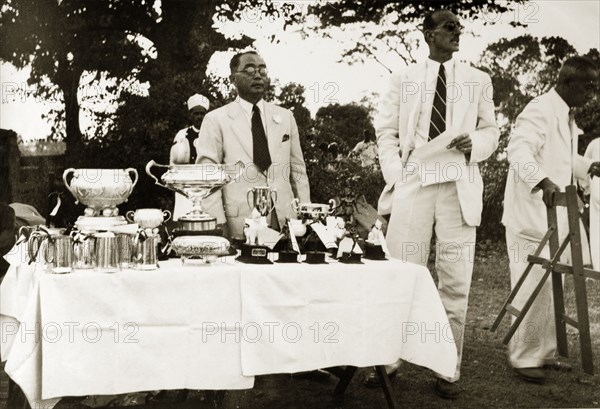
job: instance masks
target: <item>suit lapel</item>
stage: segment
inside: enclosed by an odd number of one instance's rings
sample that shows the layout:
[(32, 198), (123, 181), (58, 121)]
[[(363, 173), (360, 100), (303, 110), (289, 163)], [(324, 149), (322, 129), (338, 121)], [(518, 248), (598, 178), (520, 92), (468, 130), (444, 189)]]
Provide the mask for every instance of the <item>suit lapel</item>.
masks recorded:
[(233, 132), (243, 150), (245, 151), (249, 158), (253, 158), (252, 134), (250, 125), (249, 124), (245, 113), (238, 102), (231, 103), (228, 115), (232, 119), (231, 125)]
[(456, 128), (460, 127), (466, 114), (469, 104), (470, 99), (474, 98), (474, 95), (470, 95), (472, 88), (466, 86), (470, 79), (467, 71), (465, 65), (455, 62), (454, 71), (454, 86), (449, 87), (449, 92), (447, 100), (456, 102), (453, 103), (452, 122), (452, 126)]
[(416, 130), (422, 105), (422, 98), (425, 92), (426, 72), (426, 61), (418, 64), (404, 74), (401, 81), (400, 98), (400, 117), (401, 127), (399, 131), (401, 138), (402, 163), (406, 163), (409, 153), (415, 148), (416, 136)]
[(279, 128), (282, 124), (277, 124), (274, 119), (275, 114), (275, 110), (272, 104), (265, 102), (263, 104), (265, 111), (265, 126), (268, 143), (269, 150), (271, 158), (273, 163), (278, 162), (280, 147), (281, 149), (281, 132), (279, 132)]

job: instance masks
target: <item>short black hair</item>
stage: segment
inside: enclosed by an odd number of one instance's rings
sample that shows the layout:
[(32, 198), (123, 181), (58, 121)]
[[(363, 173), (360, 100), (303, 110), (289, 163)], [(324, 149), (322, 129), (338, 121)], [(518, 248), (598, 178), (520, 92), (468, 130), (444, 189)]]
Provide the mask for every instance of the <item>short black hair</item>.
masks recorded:
[(557, 83), (562, 84), (570, 82), (573, 80), (581, 78), (584, 75), (589, 72), (593, 72), (597, 70), (597, 68), (593, 61), (588, 58), (581, 56), (575, 56), (569, 58), (564, 61), (560, 70), (558, 77)]
[(425, 16), (422, 25), (422, 31), (431, 30), (435, 29), (437, 26), (436, 16), (441, 13), (450, 10), (442, 9), (438, 9), (428, 12)]
[(229, 64), (230, 68), (230, 72), (233, 74), (238, 69), (240, 60), (242, 56), (249, 54), (259, 55), (258, 54), (257, 52), (253, 50), (248, 50), (250, 51), (246, 51), (238, 53), (232, 57)]

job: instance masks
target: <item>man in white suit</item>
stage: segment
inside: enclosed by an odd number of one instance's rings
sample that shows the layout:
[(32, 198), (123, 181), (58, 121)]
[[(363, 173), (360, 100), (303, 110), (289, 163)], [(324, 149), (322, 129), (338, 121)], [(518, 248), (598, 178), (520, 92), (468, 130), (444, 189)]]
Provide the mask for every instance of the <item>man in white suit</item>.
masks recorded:
[(294, 198), (298, 198), (301, 202), (310, 202), (310, 193), (306, 168), (300, 144), (297, 126), (292, 112), (262, 100), (270, 82), (264, 60), (254, 50), (235, 55), (230, 62), (230, 79), (236, 88), (239, 96), (235, 101), (207, 114), (202, 125), (196, 145), (198, 156), (197, 162), (234, 164), (241, 160), (246, 166), (244, 173), (237, 182), (227, 185), (224, 189), (205, 200), (205, 210), (217, 219), (217, 223), (226, 224), (230, 237), (243, 238), (244, 218), (250, 217), (251, 211), (247, 203), (247, 192), (250, 188), (258, 186), (269, 186), (277, 192), (274, 216), (271, 221), (271, 227), (283, 226), (286, 218), (294, 217), (291, 203)]
[[(449, 399), (457, 398), (461, 389), (457, 383), (459, 377), (465, 319), (472, 273), (476, 226), (480, 225), (483, 185), (477, 164), (490, 156), (497, 147), (499, 131), (496, 125), (490, 77), (483, 72), (452, 59), (453, 53), (459, 50), (459, 39), (463, 28), (456, 16), (447, 10), (437, 10), (424, 18), (422, 30), (431, 53), (426, 61), (412, 65), (392, 75), (390, 87), (380, 106), (380, 114), (376, 122), (376, 130), (380, 162), (388, 192), (393, 191), (391, 214), (386, 238), (392, 256), (410, 262), (426, 265), (429, 256), (432, 233), (436, 235), (436, 268), (439, 279), (438, 290), (448, 316), (458, 353), (458, 362), (455, 374), (452, 378), (437, 378), (433, 388), (439, 396)], [(425, 148), (439, 136), (443, 142), (450, 134), (450, 138), (438, 152), (439, 160), (435, 156), (426, 163), (411, 155), (416, 148)], [(455, 155), (456, 163), (444, 163), (455, 167), (454, 177), (448, 181), (442, 168), (427, 183), (423, 181), (425, 174), (437, 169), (447, 152)], [(370, 373), (365, 383), (369, 386), (374, 384), (375, 375)], [(395, 374), (397, 369), (396, 365), (388, 367), (388, 372)]]
[[(570, 113), (570, 108), (580, 107), (588, 101), (597, 88), (598, 74), (592, 62), (582, 57), (573, 57), (565, 61), (559, 73), (556, 87), (531, 101), (517, 118), (507, 149), (510, 164), (504, 199), (503, 223), (506, 227), (506, 237), (510, 262), (511, 286), (515, 285), (527, 266), (527, 256), (535, 251), (548, 228), (546, 207), (552, 204), (552, 194), (573, 183), (573, 177), (586, 179), (589, 173), (595, 176), (600, 175), (600, 163), (577, 154), (578, 129)], [(510, 362), (519, 377), (530, 382), (541, 383), (545, 381), (544, 367), (557, 368), (568, 366), (556, 361), (556, 338), (551, 280), (547, 280), (545, 284), (509, 345)], [(526, 298), (530, 296), (545, 270), (540, 266), (534, 266), (514, 301), (516, 307), (520, 309)], [(558, 230), (562, 240), (569, 230), (565, 207), (558, 207)], [(550, 252), (547, 247), (541, 256), (548, 257)]]
[[(187, 103), (189, 118), (191, 125), (178, 131), (174, 139), (170, 152), (170, 164), (195, 164), (197, 155), (194, 143), (198, 137), (201, 125), (204, 118), (210, 107), (208, 98), (200, 94), (194, 94), (188, 98)], [(173, 214), (173, 221), (177, 221), (182, 216), (188, 213), (192, 207), (192, 202), (181, 194), (175, 193), (175, 204)]]

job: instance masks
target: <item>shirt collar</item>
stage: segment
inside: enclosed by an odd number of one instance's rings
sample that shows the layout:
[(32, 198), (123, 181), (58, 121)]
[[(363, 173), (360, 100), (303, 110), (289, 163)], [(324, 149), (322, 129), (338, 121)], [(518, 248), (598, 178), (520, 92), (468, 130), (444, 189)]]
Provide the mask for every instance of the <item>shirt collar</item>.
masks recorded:
[(195, 125), (191, 125), (190, 127), (194, 132), (198, 133), (201, 131), (194, 126)]
[(558, 115), (562, 117), (568, 118), (569, 116), (570, 108), (568, 105), (556, 91), (553, 87), (549, 92), (549, 93), (553, 98), (556, 102), (556, 106), (559, 111)]
[[(446, 77), (453, 75), (454, 68), (455, 62), (454, 58), (452, 58), (447, 61), (443, 63), (445, 69)], [(436, 73), (437, 73), (441, 64), (439, 62), (435, 61), (428, 57), (427, 62), (427, 67), (433, 70), (434, 68)]]
[[(238, 96), (235, 101), (238, 102), (247, 115), (251, 117), (253, 113), (253, 104)], [(260, 99), (256, 104), (261, 112), (262, 115), (264, 115), (264, 100)]]

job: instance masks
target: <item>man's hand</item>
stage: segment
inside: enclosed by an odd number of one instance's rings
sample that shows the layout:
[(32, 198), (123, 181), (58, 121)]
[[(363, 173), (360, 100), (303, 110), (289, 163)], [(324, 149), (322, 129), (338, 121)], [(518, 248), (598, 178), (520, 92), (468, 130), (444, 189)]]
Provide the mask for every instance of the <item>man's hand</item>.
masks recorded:
[(465, 154), (470, 154), (472, 149), (472, 141), (468, 133), (463, 133), (453, 139), (447, 147), (447, 149), (455, 148)]
[(547, 208), (551, 208), (553, 205), (553, 196), (555, 192), (560, 192), (560, 188), (553, 182), (547, 177), (546, 177), (536, 186), (543, 190), (543, 200)]
[(597, 161), (592, 163), (588, 171), (588, 173), (590, 173), (592, 177), (597, 176), (595, 177), (600, 177), (600, 162)]

